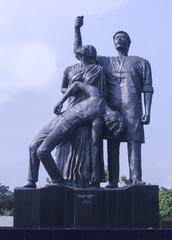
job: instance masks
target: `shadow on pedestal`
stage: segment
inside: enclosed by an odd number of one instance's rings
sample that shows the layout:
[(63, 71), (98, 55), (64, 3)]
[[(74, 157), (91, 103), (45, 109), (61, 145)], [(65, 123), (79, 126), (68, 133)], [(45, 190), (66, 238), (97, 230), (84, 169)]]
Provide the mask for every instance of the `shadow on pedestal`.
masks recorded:
[(159, 190), (158, 186), (134, 185), (136, 186), (131, 186), (123, 188), (116, 189), (108, 191), (109, 221), (109, 227), (112, 228), (159, 228)]
[(45, 187), (40, 189), (40, 227), (58, 227), (62, 228), (64, 225), (64, 187), (60, 186), (58, 186), (58, 187), (54, 185), (54, 186)]

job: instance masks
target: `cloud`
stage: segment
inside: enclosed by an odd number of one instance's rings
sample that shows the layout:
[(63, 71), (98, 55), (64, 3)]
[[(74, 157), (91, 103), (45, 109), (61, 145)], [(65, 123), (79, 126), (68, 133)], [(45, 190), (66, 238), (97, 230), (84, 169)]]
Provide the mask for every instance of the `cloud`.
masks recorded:
[(47, 45), (40, 43), (27, 43), (20, 45), (0, 45), (0, 79), (1, 77), (0, 86), (0, 105), (10, 100), (19, 93), (24, 90), (37, 91), (44, 88), (51, 83), (54, 79), (57, 73), (56, 59), (57, 58), (53, 50)]
[(122, 7), (125, 7), (128, 1), (129, 0), (93, 0), (95, 1), (89, 0), (70, 0), (72, 1), (66, 0), (61, 1), (53, 0), (24, 0), (26, 1), (20, 0), (0, 0), (0, 28), (6, 30), (10, 28), (14, 23), (16, 19), (25, 18), (29, 17), (31, 21), (37, 20), (41, 20), (43, 18), (47, 20), (53, 17), (66, 17), (64, 18), (74, 17), (81, 14), (88, 15), (101, 15), (111, 10), (117, 10)]
[[(49, 84), (54, 78), (60, 67), (56, 66), (57, 57), (52, 42), (51, 35), (55, 31), (61, 37), (61, 29), (67, 18), (69, 23), (70, 18), (74, 19), (74, 17), (80, 14), (89, 15), (94, 15), (99, 16), (111, 10), (117, 10), (120, 8), (125, 6), (128, 0), (86, 0), (71, 0), (73, 1), (65, 0), (61, 1), (53, 0), (0, 0), (0, 32), (1, 36), (0, 41), (0, 105), (11, 100), (23, 90), (38, 91)], [(44, 26), (54, 26), (55, 22), (56, 29), (51, 28), (46, 34), (47, 28)]]
[(29, 43), (22, 46), (20, 46), (17, 58), (16, 64), (16, 68), (17, 82), (19, 87), (20, 85), (20, 88), (25, 88), (33, 90), (42, 87), (46, 86), (52, 80), (53, 80), (56, 75), (56, 71), (57, 71), (55, 63), (56, 61), (56, 56), (51, 48), (47, 46), (42, 44), (33, 44)]
[[(59, 0), (22, 0), (0, 0), (0, 34), (7, 33), (9, 34), (12, 33), (21, 26), (25, 26), (25, 31), (27, 31), (28, 25), (34, 29), (37, 24), (38, 23), (44, 27), (45, 24), (53, 26), (55, 24), (63, 27), (63, 23), (71, 18), (74, 19), (78, 15), (82, 14), (86, 16), (94, 15), (96, 16), (100, 16), (110, 11), (116, 11), (127, 6), (129, 0), (81, 0), (70, 0), (72, 1), (66, 0), (61, 1)], [(1, 35), (2, 39), (4, 37)], [(7, 40), (10, 41), (10, 39)]]

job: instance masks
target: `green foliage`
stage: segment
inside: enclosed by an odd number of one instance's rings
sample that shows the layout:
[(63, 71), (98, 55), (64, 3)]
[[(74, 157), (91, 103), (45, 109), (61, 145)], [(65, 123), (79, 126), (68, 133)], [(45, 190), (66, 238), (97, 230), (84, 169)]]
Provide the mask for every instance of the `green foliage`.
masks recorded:
[(3, 214), (1, 215), (6, 216), (13, 216), (13, 209), (9, 210), (8, 209), (4, 209)]
[(161, 188), (160, 191), (160, 221), (161, 227), (172, 228), (172, 189), (168, 189), (170, 190), (163, 188)]
[(9, 187), (4, 185), (0, 184), (0, 215), (12, 215), (13, 209), (13, 194), (9, 189)]

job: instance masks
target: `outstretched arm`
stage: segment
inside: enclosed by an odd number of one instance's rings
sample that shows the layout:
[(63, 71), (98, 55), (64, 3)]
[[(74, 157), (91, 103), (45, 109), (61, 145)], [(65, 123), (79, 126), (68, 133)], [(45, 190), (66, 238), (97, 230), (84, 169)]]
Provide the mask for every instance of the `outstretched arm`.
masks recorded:
[(59, 114), (63, 106), (63, 103), (75, 92), (76, 94), (78, 90), (80, 90), (87, 94), (87, 95), (91, 97), (91, 96), (95, 96), (99, 97), (99, 91), (97, 87), (91, 86), (87, 84), (81, 82), (75, 81), (77, 82), (74, 82), (64, 94), (62, 98), (59, 103), (55, 106), (54, 111), (55, 114)]
[(78, 48), (82, 47), (82, 40), (80, 28), (82, 27), (83, 23), (83, 16), (78, 16), (75, 21), (75, 30), (74, 45), (74, 54)]
[(78, 89), (82, 91), (90, 97), (96, 96), (94, 97), (99, 97), (100, 95), (98, 88), (94, 86), (86, 84), (87, 83), (79, 82), (75, 82), (74, 85), (74, 90), (75, 88), (77, 92)]
[(73, 83), (65, 93), (62, 98), (60, 102), (61, 102), (62, 105), (68, 98), (70, 96), (75, 92), (75, 93), (80, 90), (87, 94), (87, 95), (91, 97), (92, 96), (99, 96), (99, 92), (98, 88), (87, 84), (82, 82), (77, 81)]

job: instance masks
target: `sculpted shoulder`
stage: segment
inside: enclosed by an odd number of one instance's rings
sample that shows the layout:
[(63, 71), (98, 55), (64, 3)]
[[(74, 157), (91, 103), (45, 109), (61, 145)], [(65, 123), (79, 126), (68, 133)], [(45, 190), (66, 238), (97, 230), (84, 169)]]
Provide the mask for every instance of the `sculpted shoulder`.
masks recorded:
[(118, 57), (110, 56), (99, 56), (101, 55), (97, 56), (97, 58), (98, 62), (102, 62), (109, 61), (112, 59), (116, 59)]
[(128, 56), (129, 60), (136, 62), (147, 63), (149, 64), (149, 61), (148, 60), (138, 56)]
[(70, 72), (72, 70), (76, 70), (80, 67), (80, 63), (76, 63), (76, 64), (68, 66), (67, 68), (66, 66), (65, 72)]
[(109, 56), (97, 56), (97, 60), (98, 64), (104, 67), (107, 71), (112, 71), (110, 70), (111, 68), (112, 62), (114, 62), (117, 57), (111, 56), (113, 57)]
[(100, 71), (101, 71), (105, 68), (101, 65), (99, 64), (94, 64), (94, 67), (98, 69)]

